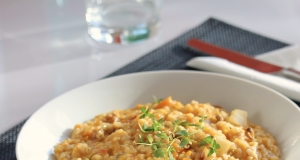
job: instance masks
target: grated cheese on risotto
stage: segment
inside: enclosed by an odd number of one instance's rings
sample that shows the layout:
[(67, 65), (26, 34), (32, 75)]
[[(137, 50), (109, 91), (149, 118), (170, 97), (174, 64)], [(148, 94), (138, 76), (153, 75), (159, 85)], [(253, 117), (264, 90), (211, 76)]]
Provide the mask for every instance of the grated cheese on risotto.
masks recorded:
[(160, 101), (144, 104), (138, 104), (135, 108), (123, 110), (115, 110), (105, 114), (100, 114), (93, 119), (82, 124), (75, 125), (71, 137), (58, 144), (54, 149), (55, 157), (59, 160), (163, 160), (167, 159), (184, 160), (280, 160), (280, 150), (274, 137), (261, 127), (248, 121), (247, 116), (247, 112), (237, 109), (228, 114), (222, 107), (212, 105), (208, 103), (200, 103), (195, 100), (185, 105), (169, 97)]

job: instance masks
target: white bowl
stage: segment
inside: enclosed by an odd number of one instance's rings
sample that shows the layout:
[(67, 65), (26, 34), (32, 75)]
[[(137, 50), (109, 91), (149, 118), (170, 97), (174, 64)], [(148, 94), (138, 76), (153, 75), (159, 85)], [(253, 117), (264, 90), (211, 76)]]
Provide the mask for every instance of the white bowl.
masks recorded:
[(142, 103), (151, 102), (153, 95), (163, 98), (169, 96), (184, 103), (188, 103), (192, 100), (196, 100), (200, 102), (207, 102), (224, 107), (229, 112), (234, 109), (240, 109), (248, 111), (250, 121), (263, 127), (274, 135), (278, 142), (282, 151), (283, 159), (294, 160), (300, 158), (300, 143), (298, 139), (300, 135), (300, 110), (294, 103), (284, 96), (273, 90), (258, 84), (245, 80), (219, 74), (206, 73), (197, 71), (159, 71), (157, 72), (147, 72), (131, 74), (104, 79), (78, 88), (66, 93), (43, 106), (35, 113), (30, 118), (23, 127), (20, 133), (17, 141), (16, 152), (18, 160), (55, 160), (52, 155), (53, 147), (59, 142), (68, 137), (74, 125), (85, 121), (91, 119), (96, 115), (118, 109), (123, 109), (133, 107), (138, 103)]

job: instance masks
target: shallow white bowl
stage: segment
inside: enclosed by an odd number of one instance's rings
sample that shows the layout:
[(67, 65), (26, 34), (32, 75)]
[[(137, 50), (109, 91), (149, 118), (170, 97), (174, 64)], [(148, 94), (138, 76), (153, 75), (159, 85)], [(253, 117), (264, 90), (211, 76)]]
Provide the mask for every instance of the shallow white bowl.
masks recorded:
[(117, 109), (123, 109), (133, 107), (138, 103), (153, 102), (153, 95), (163, 98), (169, 96), (184, 103), (188, 103), (192, 100), (196, 100), (203, 103), (207, 102), (224, 107), (228, 111), (239, 108), (248, 112), (249, 118), (252, 122), (262, 126), (275, 136), (282, 150), (283, 155), (282, 159), (291, 160), (297, 160), (300, 156), (300, 142), (298, 141), (300, 134), (300, 110), (294, 103), (284, 96), (264, 86), (241, 79), (218, 74), (207, 73), (196, 71), (160, 71), (156, 72), (147, 72), (127, 75), (104, 79), (78, 88), (66, 93), (43, 106), (35, 113), (30, 118), (23, 127), (20, 133), (17, 141), (16, 152), (18, 160), (54, 160), (52, 153), (54, 146), (59, 142), (68, 137), (74, 125), (88, 120), (101, 113), (105, 113)]

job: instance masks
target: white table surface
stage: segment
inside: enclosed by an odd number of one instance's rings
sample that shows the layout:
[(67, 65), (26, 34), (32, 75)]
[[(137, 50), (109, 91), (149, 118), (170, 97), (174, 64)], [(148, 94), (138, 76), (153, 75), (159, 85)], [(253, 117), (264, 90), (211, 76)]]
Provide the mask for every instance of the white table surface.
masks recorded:
[(28, 117), (50, 100), (74, 88), (100, 79), (173, 39), (183, 33), (200, 24), (210, 17), (214, 17), (250, 31), (291, 44), (300, 44), (300, 0), (253, 0), (249, 1), (235, 0), (165, 0), (162, 11), (162, 26), (157, 36), (141, 44), (129, 46), (125, 48), (102, 51), (97, 44), (91, 42), (87, 35), (85, 19), (85, 9), (83, 0), (20, 0), (16, 1), (2, 0), (0, 4), (0, 134), (4, 132)]

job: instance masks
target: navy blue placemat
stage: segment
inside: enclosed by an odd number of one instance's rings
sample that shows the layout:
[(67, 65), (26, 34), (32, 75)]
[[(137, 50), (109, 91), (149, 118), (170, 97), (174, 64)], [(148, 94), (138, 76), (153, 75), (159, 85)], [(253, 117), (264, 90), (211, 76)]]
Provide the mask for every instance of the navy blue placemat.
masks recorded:
[(117, 75), (130, 73), (144, 71), (160, 70), (181, 69), (189, 69), (191, 68), (186, 68), (185, 63), (192, 58), (198, 56), (207, 56), (206, 54), (195, 51), (189, 49), (186, 45), (187, 40), (191, 38), (196, 38), (201, 39), (207, 42), (247, 54), (253, 56), (284, 47), (289, 46), (286, 43), (275, 40), (244, 30), (221, 21), (213, 18), (212, 17), (199, 26), (189, 31), (184, 34), (161, 47), (153, 51), (130, 64), (115, 72), (108, 76), (113, 76)]
[[(208, 42), (247, 54), (252, 56), (287, 46), (288, 44), (271, 39), (236, 27), (216, 19), (210, 18), (202, 24), (166, 44), (161, 47), (156, 49), (135, 61), (129, 64), (117, 71), (109, 75), (108, 77), (130, 73), (145, 71), (162, 70), (191, 70), (191, 68), (186, 67), (185, 63), (192, 58), (198, 56), (206, 56), (205, 54), (188, 49), (185, 44), (188, 39), (193, 38), (198, 38)], [(18, 133), (25, 122), (24, 121), (1, 135), (0, 136), (0, 160), (16, 160), (15, 149), (15, 145)]]

